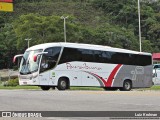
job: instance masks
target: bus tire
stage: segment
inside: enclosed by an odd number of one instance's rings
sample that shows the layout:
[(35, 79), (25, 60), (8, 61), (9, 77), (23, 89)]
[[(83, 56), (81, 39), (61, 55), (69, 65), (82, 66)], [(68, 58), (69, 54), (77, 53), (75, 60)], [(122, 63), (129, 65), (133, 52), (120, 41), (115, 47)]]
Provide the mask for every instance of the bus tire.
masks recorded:
[(119, 89), (115, 87), (111, 87), (107, 88), (109, 87), (104, 87), (104, 90), (107, 91), (115, 91)]
[(122, 91), (130, 91), (132, 88), (132, 84), (131, 80), (125, 80), (123, 83), (123, 87), (119, 89)]
[(42, 90), (47, 91), (51, 88), (48, 86), (40, 86)]
[(58, 82), (58, 84), (57, 89), (60, 90), (66, 90), (67, 88), (67, 79), (63, 78), (60, 78)]

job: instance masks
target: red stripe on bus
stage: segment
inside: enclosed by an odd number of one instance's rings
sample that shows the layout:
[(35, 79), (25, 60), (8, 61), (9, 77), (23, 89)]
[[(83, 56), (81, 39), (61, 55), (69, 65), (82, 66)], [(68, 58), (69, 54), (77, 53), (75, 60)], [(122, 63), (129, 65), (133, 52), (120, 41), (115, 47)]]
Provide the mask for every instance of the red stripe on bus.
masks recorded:
[(115, 75), (119, 69), (122, 65), (123, 64), (118, 64), (113, 70), (108, 78), (106, 85), (106, 87), (111, 87), (113, 80), (115, 76)]
[(91, 74), (96, 76), (101, 80), (102, 80), (106, 88), (107, 87), (111, 87), (113, 80), (117, 72), (122, 65), (123, 64), (118, 64), (113, 70), (109, 76), (106, 83), (106, 80), (104, 79), (100, 76), (94, 73), (89, 72), (91, 73)]
[(102, 81), (105, 86), (106, 86), (107, 83), (105, 79), (104, 79), (100, 76), (94, 73), (89, 72), (91, 73), (91, 74), (96, 76)]

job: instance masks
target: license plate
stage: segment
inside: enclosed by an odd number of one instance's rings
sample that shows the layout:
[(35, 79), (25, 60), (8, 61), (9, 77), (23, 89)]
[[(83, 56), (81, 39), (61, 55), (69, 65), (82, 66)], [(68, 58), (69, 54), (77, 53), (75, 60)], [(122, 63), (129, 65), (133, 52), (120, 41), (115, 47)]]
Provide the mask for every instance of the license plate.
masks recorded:
[(27, 84), (27, 82), (23, 82), (23, 84)]

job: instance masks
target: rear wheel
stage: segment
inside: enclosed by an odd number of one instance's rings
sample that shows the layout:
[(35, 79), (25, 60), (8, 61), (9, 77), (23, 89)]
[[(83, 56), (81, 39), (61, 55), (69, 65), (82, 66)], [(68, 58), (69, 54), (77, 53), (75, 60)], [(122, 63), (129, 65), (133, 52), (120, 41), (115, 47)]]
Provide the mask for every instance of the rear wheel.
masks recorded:
[(60, 78), (60, 80), (58, 82), (58, 87), (57, 85), (58, 90), (66, 90), (67, 88), (67, 80), (64, 78)]
[(48, 86), (40, 86), (42, 90), (46, 91), (50, 89), (50, 87)]
[(130, 91), (132, 88), (132, 82), (129, 80), (125, 80), (123, 84), (123, 87), (119, 89), (122, 91)]

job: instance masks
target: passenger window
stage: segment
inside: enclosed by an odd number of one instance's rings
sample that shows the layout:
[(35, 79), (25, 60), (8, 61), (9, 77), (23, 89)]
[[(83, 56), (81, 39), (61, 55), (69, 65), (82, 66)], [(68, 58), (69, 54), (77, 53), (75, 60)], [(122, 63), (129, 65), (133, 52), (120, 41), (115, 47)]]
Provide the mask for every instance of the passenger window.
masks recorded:
[(79, 49), (81, 52), (82, 57), (82, 61), (91, 62), (95, 62), (94, 59), (94, 54), (92, 50), (83, 49)]
[(103, 63), (120, 64), (132, 65), (143, 66), (150, 65), (152, 64), (151, 57), (152, 56), (142, 55), (132, 54), (126, 53), (122, 53), (109, 51), (105, 51), (93, 50), (78, 48), (64, 48), (59, 64), (76, 61), (91, 62)]

